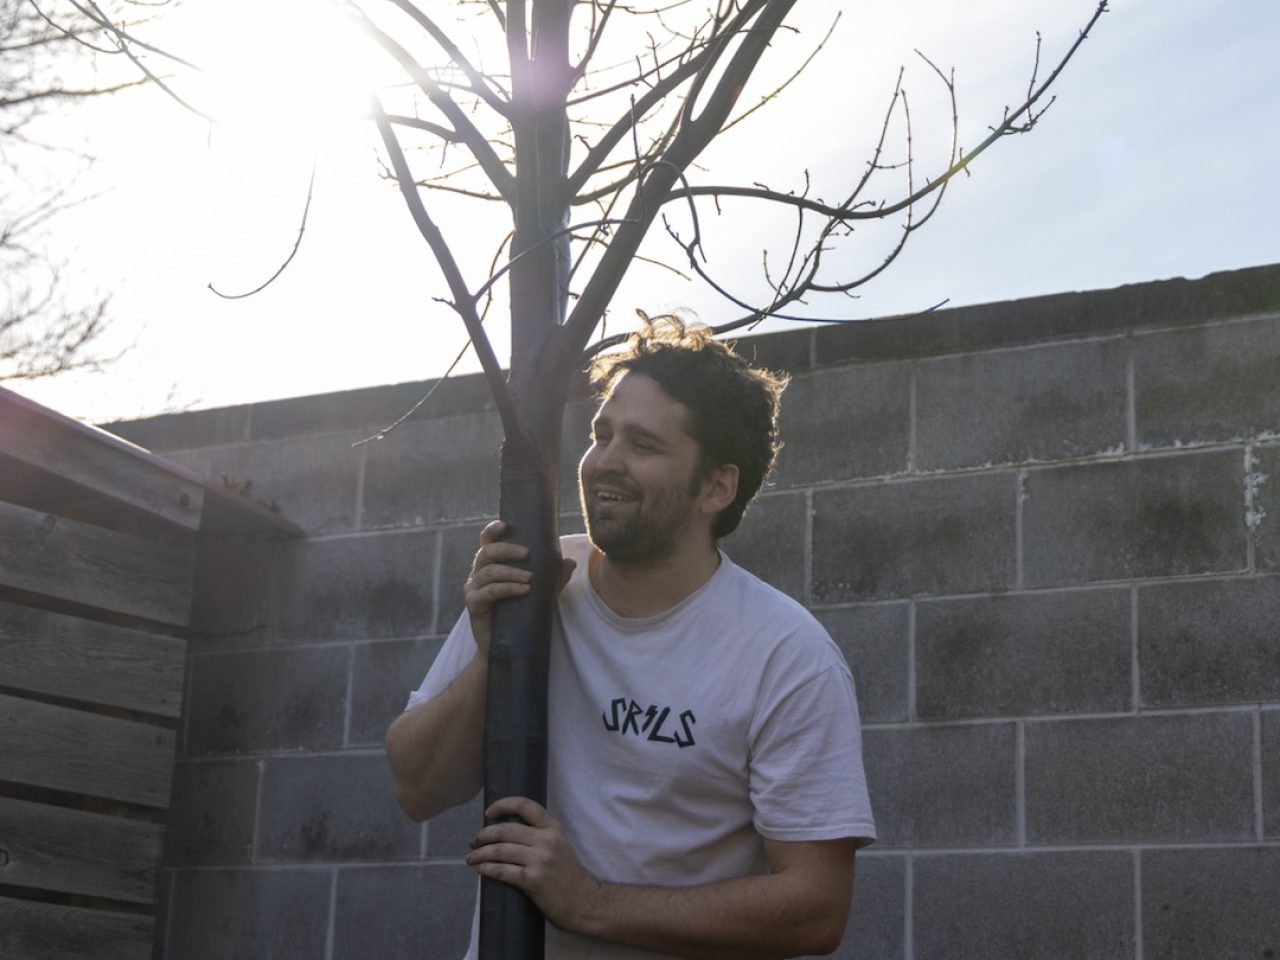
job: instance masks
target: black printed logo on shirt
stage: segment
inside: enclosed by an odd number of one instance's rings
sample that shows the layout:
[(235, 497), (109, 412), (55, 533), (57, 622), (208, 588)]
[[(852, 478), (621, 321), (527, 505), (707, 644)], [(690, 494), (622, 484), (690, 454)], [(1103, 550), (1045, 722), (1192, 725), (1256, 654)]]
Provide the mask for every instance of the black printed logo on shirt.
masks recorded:
[(695, 745), (692, 729), (697, 722), (692, 710), (685, 710), (673, 718), (673, 707), (644, 706), (629, 698), (621, 697), (611, 701), (610, 710), (601, 715), (606, 730), (624, 735), (643, 737), (651, 742), (672, 743), (683, 749)]

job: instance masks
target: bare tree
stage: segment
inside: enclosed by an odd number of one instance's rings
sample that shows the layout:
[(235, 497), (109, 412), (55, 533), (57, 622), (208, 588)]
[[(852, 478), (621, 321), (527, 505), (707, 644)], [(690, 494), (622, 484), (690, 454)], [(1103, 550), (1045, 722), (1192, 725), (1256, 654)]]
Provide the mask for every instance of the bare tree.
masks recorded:
[[(777, 89), (747, 104), (741, 93), (782, 36), (797, 0), (471, 0), (459, 3), (350, 0), (342, 5), (401, 69), (409, 82), (374, 99), (371, 110), (393, 178), (442, 275), (442, 299), (464, 323), (493, 393), (504, 431), (500, 511), (512, 538), (530, 547), (532, 593), (495, 610), (486, 725), (486, 802), (517, 794), (545, 802), (546, 682), (550, 629), (559, 569), (557, 518), (561, 424), (570, 378), (609, 338), (591, 343), (614, 295), (656, 221), (669, 237), (676, 267), (702, 277), (726, 299), (733, 318), (716, 329), (723, 332), (792, 312), (813, 297), (846, 295), (882, 272), (935, 212), (948, 185), (976, 156), (1006, 137), (1032, 130), (1052, 101), (1046, 94), (1107, 7), (1102, 0), (1052, 70), (1041, 76), (1038, 39), (1029, 83), (979, 143), (966, 151), (959, 142), (954, 78), (924, 58), (922, 63), (951, 101), (951, 149), (924, 175), (915, 156), (909, 96), (900, 73), (870, 155), (846, 182), (817, 186), (797, 170), (798, 189), (711, 180), (695, 165), (707, 147), (752, 115)], [(735, 289), (704, 256), (703, 231), (712, 216), (745, 206), (787, 211), (795, 228), (764, 266), (767, 293), (759, 298)], [(481, 954), (485, 959), (542, 956), (542, 920), (532, 902), (514, 889), (486, 880), (482, 886)], [(442, 224), (448, 194), (502, 207), (510, 229), (479, 268), (462, 262), (457, 244), (473, 221)], [(839, 247), (860, 223), (896, 221), (898, 234), (876, 262), (851, 272)], [(505, 374), (482, 325), (497, 283), (506, 284), (510, 302), (511, 360)], [(757, 222), (754, 210), (739, 223)]]
[[(393, 115), (377, 103), (374, 116), (403, 197), (445, 277), (450, 305), (465, 323), (494, 393), (504, 428), (500, 512), (514, 538), (530, 547), (535, 579), (531, 597), (496, 610), (487, 707), (485, 804), (515, 793), (545, 801), (546, 704), (545, 689), (548, 639), (558, 571), (557, 496), (561, 420), (569, 376), (580, 367), (594, 333), (650, 227), (660, 218), (686, 266), (722, 292), (738, 315), (717, 329), (728, 331), (786, 311), (812, 294), (846, 294), (880, 273), (936, 210), (949, 181), (977, 155), (1004, 137), (1031, 129), (1047, 107), (1045, 93), (1107, 6), (1103, 1), (1057, 66), (1042, 79), (1034, 70), (1022, 103), (999, 118), (983, 141), (964, 154), (954, 136), (950, 153), (928, 178), (920, 176), (912, 151), (909, 100), (899, 77), (872, 155), (851, 183), (837, 184), (832, 201), (807, 188), (796, 193), (759, 184), (710, 184), (690, 171), (700, 153), (753, 109), (739, 97), (792, 11), (794, 0), (648, 4), (543, 0), (485, 5), (505, 41), (509, 69), (498, 76), (471, 60), (438, 20), (407, 0), (391, 0), (450, 62), (447, 70), (429, 69), (386, 30), (366, 18), (369, 33), (403, 66), (426, 102), (416, 113)], [(484, 298), (495, 278), (469, 281), (426, 202), (433, 190), (461, 190), (508, 206), (513, 224), (504, 274), (510, 293), (512, 347), (509, 376), (502, 376), (481, 324)], [(701, 255), (703, 210), (732, 202), (781, 206), (793, 212), (797, 226), (782, 260), (768, 275), (769, 296), (753, 303), (718, 280)], [(481, 900), (481, 957), (541, 956), (541, 921), (531, 903), (511, 888), (485, 881)], [(833, 249), (859, 222), (898, 217), (901, 233), (880, 262), (852, 276), (836, 273)], [(626, 18), (651, 20), (644, 47), (631, 51), (630, 68), (615, 81), (596, 71), (605, 42)], [(414, 174), (401, 142), (408, 132), (435, 140), (443, 156), (469, 178)], [(956, 129), (954, 79), (928, 64), (951, 96), (953, 133)], [(886, 140), (900, 116), (907, 142), (895, 151)], [(899, 175), (896, 197), (876, 192), (893, 171)], [(691, 12), (699, 14), (681, 28), (675, 21)]]
[[(76, 5), (57, 13), (32, 0), (0, 0), (0, 168), (3, 172), (0, 205), (0, 380), (33, 379), (102, 363), (106, 359), (97, 348), (107, 320), (108, 298), (78, 304), (66, 291), (65, 265), (47, 252), (46, 233), (59, 213), (82, 199), (63, 183), (90, 165), (92, 158), (70, 145), (47, 139), (46, 119), (77, 104), (144, 83), (135, 70), (120, 70), (113, 81), (111, 68), (102, 63), (118, 51), (104, 41), (107, 30)], [(110, 16), (121, 19), (132, 0), (110, 8)], [(152, 17), (160, 1), (142, 11)], [(57, 166), (62, 176), (47, 172)]]

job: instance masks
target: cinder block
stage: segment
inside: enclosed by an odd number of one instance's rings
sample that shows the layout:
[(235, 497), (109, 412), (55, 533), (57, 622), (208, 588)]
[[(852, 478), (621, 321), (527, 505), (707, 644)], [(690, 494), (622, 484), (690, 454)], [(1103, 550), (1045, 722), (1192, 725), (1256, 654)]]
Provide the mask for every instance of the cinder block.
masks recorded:
[[(459, 960), (467, 952), (477, 887), (476, 875), (466, 866), (448, 865), (408, 866), (346, 867), (339, 870), (333, 934), (333, 960), (371, 960), (375, 958), (427, 958), (443, 960)], [(314, 956), (298, 952), (280, 956)]]
[(212, 445), (249, 439), (250, 405), (239, 406), (166, 414), (139, 420), (115, 422), (103, 425), (106, 430), (148, 450), (161, 453), (178, 449)]
[(440, 648), (442, 642), (439, 638), (402, 641), (384, 641), (362, 644), (355, 646), (351, 680), (352, 689), (348, 739), (348, 746), (382, 746), (389, 726), (403, 711), (410, 692), (417, 689)]
[(280, 642), (369, 639), (430, 634), (433, 626), (434, 580), (438, 535), (432, 530), (412, 530), (319, 540), (291, 541), (280, 545), (274, 577), (274, 631)]
[(479, 536), (484, 524), (445, 528), (440, 531), (441, 546), (439, 563), (436, 631), (440, 634), (447, 635), (465, 610), (464, 585), (472, 567), (479, 544)]
[(470, 843), (483, 824), (483, 790), (472, 799), (432, 818), (427, 825), (427, 855), (429, 859), (462, 859), (470, 850)]
[(856, 859), (854, 892), (851, 909), (841, 945), (832, 956), (837, 960), (860, 960), (865, 957), (880, 960), (899, 960), (904, 957), (906, 884), (905, 879), (905, 858), (900, 856), (869, 856), (860, 853)]
[(1026, 837), (1031, 844), (1208, 842), (1252, 839), (1254, 831), (1252, 719), (1245, 713), (1220, 713), (1027, 723), (1025, 735)]
[(1256, 485), (1249, 518), (1255, 542), (1255, 563), (1259, 570), (1280, 571), (1280, 446), (1255, 448), (1253, 454), (1255, 459), (1250, 471), (1250, 479)]
[(815, 611), (817, 617), (843, 652), (853, 673), (862, 721), (866, 723), (903, 721), (909, 718), (908, 697), (909, 605), (904, 603), (870, 605)]
[(1275, 372), (1280, 368), (1280, 318), (1274, 317), (1137, 336), (1134, 343), (1137, 438), (1140, 446), (1172, 446), (1221, 441), (1280, 432), (1280, 385)]
[(1003, 345), (1122, 332), (1138, 327), (1202, 325), (1206, 320), (1231, 318), (1278, 311), (1276, 268), (1269, 266), (1218, 273), (1198, 280), (1175, 279), (1127, 285), (1115, 289), (1051, 295), (933, 311), (875, 321), (818, 326), (813, 332), (816, 355), (831, 363), (844, 357), (869, 358), (936, 355)]
[(594, 399), (568, 404), (563, 418), (560, 467), (560, 489), (559, 502), (561, 510), (567, 512), (580, 512), (580, 504), (578, 482), (578, 468), (581, 460), (591, 443), (591, 423), (598, 406)]
[(1131, 960), (1134, 956), (1134, 867), (1132, 854), (1118, 852), (1035, 853), (928, 855), (915, 858), (913, 901), (914, 960), (992, 960), (1006, 957), (1021, 960)]
[(1266, 839), (1280, 839), (1280, 710), (1271, 709), (1261, 713), (1262, 790), (1263, 834)]
[(240, 537), (210, 537), (202, 537), (197, 551), (191, 619), (191, 650), (196, 651), (225, 651), (261, 646), (269, 640), (273, 629), (272, 586), (278, 547), (273, 541), (258, 541)]
[(1207, 958), (1274, 958), (1280, 948), (1280, 847), (1236, 847), (1222, 849), (1147, 850), (1142, 852), (1142, 900), (1145, 956), (1171, 960), (1203, 960)]
[(167, 832), (167, 861), (181, 866), (234, 865), (247, 864), (251, 861), (259, 779), (259, 762), (251, 760), (179, 761), (174, 770), (173, 798)]
[(1128, 589), (1111, 589), (919, 602), (916, 609), (917, 713), (921, 720), (1123, 710), (1130, 706), (1131, 676), (1131, 618)]
[(801, 603), (805, 602), (805, 577), (806, 569), (805, 544), (808, 516), (807, 498), (801, 493), (773, 494), (761, 497), (752, 504), (738, 529), (722, 542), (722, 546), (737, 564)]
[(931, 470), (1082, 457), (1124, 448), (1127, 437), (1126, 340), (1113, 339), (1062, 343), (1023, 349), (968, 354), (920, 362), (916, 372), (916, 469)]
[(780, 486), (888, 475), (907, 471), (910, 427), (910, 369), (906, 363), (834, 366), (796, 377), (783, 395), (780, 418), (780, 435), (784, 445), (777, 464), (776, 479)]
[[(453, 376), (438, 384), (435, 380), (412, 382), (255, 403), (252, 407), (250, 433), (253, 439), (271, 439), (337, 430), (355, 429), (374, 434), (409, 413), (406, 424), (491, 409), (492, 401), (483, 374), (478, 374)], [(417, 406), (432, 388), (431, 399)]]
[(339, 433), (219, 446), (198, 450), (199, 461), (191, 460), (188, 466), (207, 478), (211, 484), (225, 486), (279, 513), (311, 534), (347, 532), (354, 528), (358, 471), (363, 452), (351, 444), (364, 435), (356, 433)]
[(1025, 582), (1029, 586), (1049, 586), (1147, 577), (1240, 571), (1248, 564), (1243, 503), (1243, 456), (1231, 451), (1034, 470), (1027, 476), (1023, 520)]
[(837, 603), (868, 599), (892, 599), (918, 595), (963, 593), (1009, 589), (1016, 584), (1016, 479), (1011, 473), (941, 478), (818, 491), (814, 493), (812, 598), (815, 603)]
[(270, 759), (265, 762), (256, 858), (261, 863), (313, 861), (407, 861), (419, 859), (421, 827), (402, 812), (394, 799), (391, 775), (384, 755), (341, 755)]
[(328, 869), (250, 870), (181, 870), (175, 876), (166, 960), (226, 960), (233, 957), (324, 957), (327, 938), (332, 871)]
[(864, 758), (881, 847), (927, 847), (1002, 846), (1016, 842), (1015, 783), (1015, 728), (1011, 722), (973, 725), (864, 730)]
[(1280, 700), (1280, 577), (1231, 580), (1171, 583), (1142, 587), (1139, 592), (1139, 622), (1142, 700), (1145, 706), (1203, 705)]
[(193, 658), (191, 694), (188, 709), (187, 755), (200, 756), (278, 751), (339, 749), (342, 745), (347, 693), (349, 653), (342, 647), (212, 654)]
[(366, 529), (385, 527), (422, 526), (444, 521), (496, 515), (499, 489), (499, 459), (502, 441), (501, 429), (496, 414), (488, 413), (404, 423), (385, 439), (366, 445), (367, 455), (363, 493), (362, 526)]

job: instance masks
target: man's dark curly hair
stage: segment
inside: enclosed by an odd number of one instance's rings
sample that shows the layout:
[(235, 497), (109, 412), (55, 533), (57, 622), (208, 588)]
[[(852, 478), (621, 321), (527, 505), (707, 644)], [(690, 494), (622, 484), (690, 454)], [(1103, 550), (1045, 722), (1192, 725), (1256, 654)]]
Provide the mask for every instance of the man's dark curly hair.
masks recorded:
[(784, 376), (753, 366), (725, 343), (714, 339), (710, 327), (690, 325), (677, 316), (665, 315), (651, 318), (640, 311), (645, 326), (629, 337), (622, 351), (597, 356), (590, 369), (591, 383), (599, 398), (604, 399), (625, 373), (632, 372), (653, 378), (667, 394), (690, 411), (690, 432), (700, 446), (702, 465), (700, 480), (715, 468), (731, 464), (737, 466), (739, 474), (737, 496), (713, 521), (712, 536), (722, 538), (737, 528), (747, 508), (766, 478), (781, 447), (777, 426), (780, 397), (789, 380)]

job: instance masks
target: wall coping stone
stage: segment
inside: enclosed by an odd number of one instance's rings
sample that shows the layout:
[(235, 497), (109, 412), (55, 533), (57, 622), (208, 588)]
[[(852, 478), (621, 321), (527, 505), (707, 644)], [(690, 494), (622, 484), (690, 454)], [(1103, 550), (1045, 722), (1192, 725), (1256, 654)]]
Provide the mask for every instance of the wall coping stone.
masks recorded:
[[(1062, 340), (1121, 334), (1143, 329), (1194, 326), (1231, 319), (1280, 313), (1280, 264), (1213, 273), (1197, 280), (1178, 278), (1125, 285), (1112, 289), (1056, 294), (833, 325), (816, 326), (739, 338), (757, 364), (793, 373), (835, 364), (904, 360)], [(166, 450), (368, 428), (372, 432), (396, 419), (418, 402), (435, 381), (429, 380), (186, 412), (104, 424), (105, 429), (151, 450)], [(441, 418), (491, 410), (493, 405), (481, 374), (447, 379), (413, 419)], [(587, 396), (586, 377), (579, 377), (570, 392), (571, 400)]]

